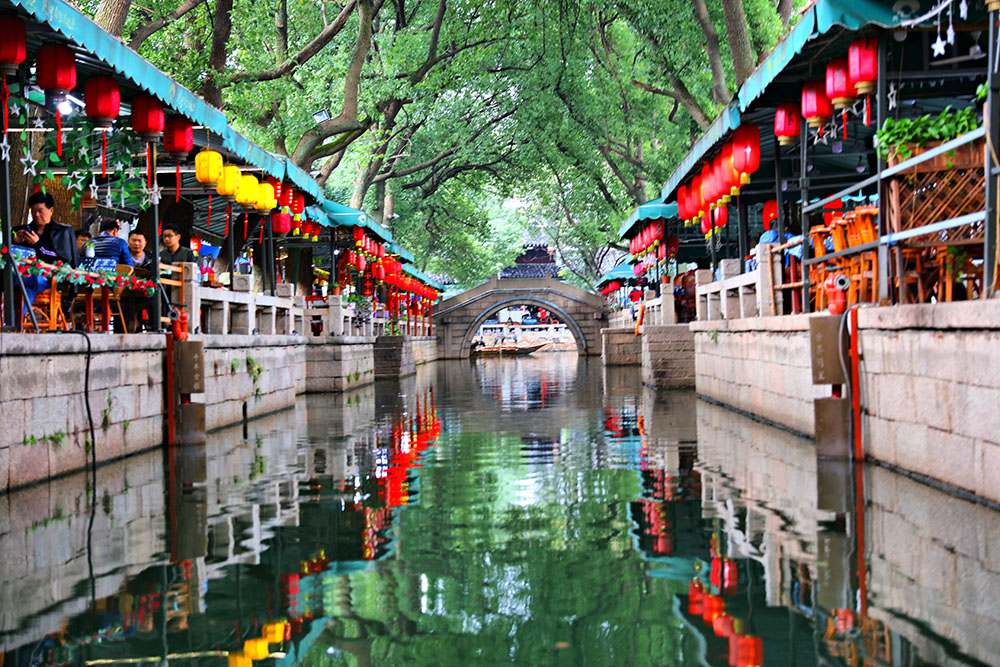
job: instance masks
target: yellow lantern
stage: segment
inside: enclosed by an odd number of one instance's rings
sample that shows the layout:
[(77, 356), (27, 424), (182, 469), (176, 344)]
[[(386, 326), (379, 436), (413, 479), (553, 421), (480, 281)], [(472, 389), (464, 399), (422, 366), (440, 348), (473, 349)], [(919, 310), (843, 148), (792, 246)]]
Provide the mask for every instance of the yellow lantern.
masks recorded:
[(240, 204), (247, 208), (253, 208), (257, 200), (258, 182), (257, 178), (253, 175), (243, 174), (240, 178), (240, 183), (236, 195), (236, 201)]
[(262, 638), (249, 639), (244, 642), (243, 651), (250, 660), (261, 660), (267, 658), (269, 654), (269, 647), (266, 639)]
[(258, 183), (257, 192), (257, 197), (253, 207), (258, 210), (270, 210), (274, 208), (276, 204), (274, 187), (269, 183)]
[(263, 625), (263, 637), (270, 643), (280, 643), (284, 640), (285, 624), (283, 623), (269, 623)]
[(251, 667), (252, 664), (250, 658), (241, 651), (239, 652), (230, 652), (228, 655), (228, 667)]
[(241, 173), (237, 166), (230, 165), (224, 167), (220, 178), (217, 184), (217, 193), (227, 201), (236, 201), (241, 183)]
[(217, 183), (222, 175), (223, 161), (221, 154), (211, 150), (202, 150), (196, 155), (195, 162), (196, 180), (203, 185), (211, 185)]

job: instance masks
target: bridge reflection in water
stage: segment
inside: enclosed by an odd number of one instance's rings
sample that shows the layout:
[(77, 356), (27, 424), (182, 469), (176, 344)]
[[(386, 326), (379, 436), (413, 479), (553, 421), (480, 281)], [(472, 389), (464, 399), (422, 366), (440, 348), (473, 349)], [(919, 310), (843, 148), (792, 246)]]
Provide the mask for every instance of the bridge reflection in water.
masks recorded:
[[(235, 651), (272, 619), (288, 619), (288, 640), (271, 644), (280, 664), (602, 664), (835, 665), (992, 664), (999, 653), (998, 619), (1000, 516), (880, 468), (864, 470), (862, 514), (857, 516), (851, 469), (816, 460), (813, 443), (698, 400), (690, 393), (641, 390), (636, 369), (600, 367), (572, 354), (536, 358), (435, 363), (402, 383), (378, 384), (352, 393), (306, 397), (289, 411), (213, 434), (206, 446), (143, 454), (99, 468), (93, 512), (86, 475), (66, 478), (0, 498), (0, 635), (5, 667), (150, 657), (217, 665), (220, 651)], [(860, 560), (856, 552), (858, 529), (863, 530), (867, 549)]]

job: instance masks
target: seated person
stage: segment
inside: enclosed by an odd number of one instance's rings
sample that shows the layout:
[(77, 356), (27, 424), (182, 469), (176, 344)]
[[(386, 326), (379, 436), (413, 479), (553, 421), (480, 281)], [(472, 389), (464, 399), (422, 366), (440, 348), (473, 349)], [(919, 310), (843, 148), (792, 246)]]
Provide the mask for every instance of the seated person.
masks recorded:
[[(31, 195), (27, 201), (32, 222), (17, 231), (14, 241), (20, 245), (34, 249), (38, 260), (49, 263), (61, 261), (75, 268), (78, 263), (77, 245), (73, 227), (53, 221), (52, 217), (55, 204), (53, 197), (49, 194), (38, 191)], [(25, 296), (29, 304), (33, 302), (36, 295), (49, 287), (50, 282), (36, 275), (24, 276)]]
[(94, 253), (94, 258), (108, 258), (113, 259), (119, 264), (125, 264), (129, 266), (134, 266), (128, 243), (117, 235), (120, 229), (120, 221), (112, 218), (106, 218), (100, 222), (100, 232), (97, 237), (93, 239)]
[(130, 233), (128, 239), (128, 246), (130, 255), (136, 268), (151, 269), (153, 256), (145, 251), (147, 240), (145, 234), (137, 229), (133, 229)]
[(196, 258), (190, 248), (185, 247), (181, 247), (181, 234), (178, 228), (174, 224), (168, 223), (163, 226), (162, 234), (163, 248), (160, 253), (160, 263), (164, 264), (177, 265), (183, 262), (196, 262)]
[(77, 246), (77, 254), (79, 258), (85, 257), (85, 247), (92, 239), (92, 234), (86, 229), (80, 229), (75, 231)]

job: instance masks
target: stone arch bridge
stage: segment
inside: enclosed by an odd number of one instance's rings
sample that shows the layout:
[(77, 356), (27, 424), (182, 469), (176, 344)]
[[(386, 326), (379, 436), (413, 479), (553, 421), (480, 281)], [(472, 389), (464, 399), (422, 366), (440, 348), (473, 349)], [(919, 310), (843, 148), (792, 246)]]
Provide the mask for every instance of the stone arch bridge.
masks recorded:
[(601, 355), (601, 329), (608, 327), (608, 319), (603, 298), (554, 279), (494, 279), (441, 302), (434, 308), (433, 322), (439, 341), (439, 355), (443, 358), (467, 358), (474, 338), (482, 323), (498, 310), (508, 306), (527, 304), (543, 307), (567, 325), (575, 340), (579, 354)]

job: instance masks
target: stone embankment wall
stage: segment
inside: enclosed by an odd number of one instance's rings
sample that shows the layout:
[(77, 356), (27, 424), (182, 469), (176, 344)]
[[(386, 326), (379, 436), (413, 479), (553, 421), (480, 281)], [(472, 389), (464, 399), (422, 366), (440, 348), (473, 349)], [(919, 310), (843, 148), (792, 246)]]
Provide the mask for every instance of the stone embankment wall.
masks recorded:
[(642, 362), (642, 337), (636, 335), (634, 328), (609, 328), (601, 329), (602, 349), (602, 363), (606, 366), (639, 366)]
[(438, 349), (437, 338), (434, 336), (415, 336), (417, 337), (409, 337), (412, 345), (414, 362), (415, 366), (419, 366), (438, 359)]
[(642, 381), (645, 385), (658, 388), (686, 388), (695, 386), (695, 351), (694, 334), (685, 323), (676, 325), (642, 326), (641, 345)]
[(325, 339), (311, 339), (305, 347), (306, 377), (305, 392), (341, 392), (369, 384), (374, 381), (374, 360), (373, 351), (374, 337), (342, 336)]
[(814, 399), (830, 395), (830, 387), (813, 385), (809, 342), (808, 315), (694, 322), (690, 325), (695, 341), (695, 384), (697, 393), (726, 405), (776, 423), (810, 437), (815, 437)]

